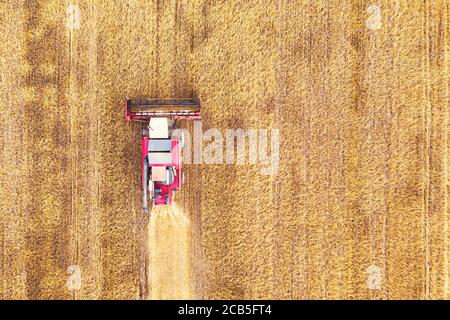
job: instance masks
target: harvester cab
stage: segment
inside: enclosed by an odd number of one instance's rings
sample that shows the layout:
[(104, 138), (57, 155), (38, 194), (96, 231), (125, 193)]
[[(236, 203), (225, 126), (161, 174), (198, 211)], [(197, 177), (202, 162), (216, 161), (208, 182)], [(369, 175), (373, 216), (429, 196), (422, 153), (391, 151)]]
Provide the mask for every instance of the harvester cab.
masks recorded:
[(125, 108), (125, 117), (127, 121), (142, 122), (142, 138), (141, 148), (142, 172), (141, 181), (144, 213), (148, 213), (148, 197), (152, 205), (171, 205), (173, 200), (174, 193), (180, 189), (182, 181), (182, 158), (183, 136), (175, 133), (177, 119), (200, 119), (200, 105), (197, 99), (165, 99), (143, 98), (127, 98)]

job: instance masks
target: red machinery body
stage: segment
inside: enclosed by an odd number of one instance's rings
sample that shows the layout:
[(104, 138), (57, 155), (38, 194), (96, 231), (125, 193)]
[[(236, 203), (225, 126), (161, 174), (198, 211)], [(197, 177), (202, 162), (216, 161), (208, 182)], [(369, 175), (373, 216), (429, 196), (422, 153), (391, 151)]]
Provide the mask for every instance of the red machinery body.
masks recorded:
[(198, 100), (194, 99), (153, 99), (145, 98), (131, 99), (127, 98), (125, 106), (125, 117), (127, 121), (140, 122), (144, 124), (142, 134), (141, 158), (142, 162), (141, 168), (142, 170), (141, 183), (143, 194), (143, 210), (148, 213), (148, 202), (147, 197), (149, 194), (151, 205), (171, 205), (173, 200), (174, 193), (180, 189), (183, 175), (182, 170), (182, 152), (183, 136), (172, 135), (175, 125), (169, 126), (168, 121), (173, 121), (177, 119), (200, 119), (200, 106)]

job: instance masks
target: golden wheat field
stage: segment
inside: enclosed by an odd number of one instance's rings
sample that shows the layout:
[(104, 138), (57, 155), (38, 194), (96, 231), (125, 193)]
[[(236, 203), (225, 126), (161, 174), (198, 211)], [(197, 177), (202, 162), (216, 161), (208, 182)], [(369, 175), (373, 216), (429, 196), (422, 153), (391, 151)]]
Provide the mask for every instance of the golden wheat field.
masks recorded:
[[(0, 299), (448, 299), (450, 295), (449, 244), (449, 117), (450, 1), (440, 0), (288, 0), (242, 1), (184, 0), (2, 0), (0, 6)], [(202, 106), (202, 129), (279, 129), (279, 165), (277, 175), (261, 175), (261, 164), (185, 164), (185, 183), (175, 199), (178, 207), (154, 209), (150, 217), (142, 212), (140, 185), (141, 166), (140, 126), (124, 121), (124, 97), (198, 97)], [(193, 131), (193, 122), (183, 122), (182, 126)]]

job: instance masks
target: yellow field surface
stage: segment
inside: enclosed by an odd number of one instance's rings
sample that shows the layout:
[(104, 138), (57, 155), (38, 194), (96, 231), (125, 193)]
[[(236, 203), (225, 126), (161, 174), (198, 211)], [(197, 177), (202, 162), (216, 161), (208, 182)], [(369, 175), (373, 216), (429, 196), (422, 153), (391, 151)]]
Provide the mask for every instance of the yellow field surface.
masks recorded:
[[(449, 299), (449, 124), (450, 0), (306, 1), (107, 0), (5, 0), (0, 2), (0, 299), (150, 299), (155, 298), (240, 299)], [(142, 212), (140, 184), (140, 126), (124, 121), (124, 97), (198, 97), (202, 106), (202, 129), (279, 129), (279, 166), (277, 175), (263, 175), (263, 164), (185, 164), (185, 184), (175, 198), (177, 208), (154, 208), (150, 217)], [(194, 123), (179, 123), (193, 132)]]

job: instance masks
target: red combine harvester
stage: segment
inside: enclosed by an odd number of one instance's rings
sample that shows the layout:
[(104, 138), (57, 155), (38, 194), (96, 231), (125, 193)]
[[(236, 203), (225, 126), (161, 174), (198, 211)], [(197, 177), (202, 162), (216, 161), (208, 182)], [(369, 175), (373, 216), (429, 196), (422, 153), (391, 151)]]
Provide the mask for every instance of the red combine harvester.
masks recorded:
[(175, 191), (178, 191), (181, 186), (183, 173), (182, 172), (182, 155), (183, 135), (173, 135), (173, 131), (176, 127), (176, 119), (201, 119), (199, 100), (189, 98), (183, 99), (135, 98), (127, 98), (125, 104), (126, 112), (125, 117), (127, 121), (139, 122), (143, 123), (142, 132), (142, 174), (141, 183), (143, 191), (143, 209), (146, 214), (148, 211), (147, 193), (150, 195), (150, 201), (152, 205), (171, 205)]

